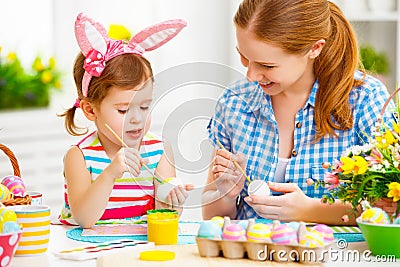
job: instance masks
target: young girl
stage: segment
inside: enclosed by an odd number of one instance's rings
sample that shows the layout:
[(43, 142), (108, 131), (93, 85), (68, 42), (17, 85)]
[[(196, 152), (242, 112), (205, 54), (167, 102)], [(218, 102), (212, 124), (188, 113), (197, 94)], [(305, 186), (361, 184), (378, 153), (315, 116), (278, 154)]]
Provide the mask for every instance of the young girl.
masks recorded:
[[(103, 26), (80, 13), (75, 24), (75, 34), (82, 52), (77, 56), (73, 71), (78, 97), (75, 105), (63, 114), (68, 132), (73, 135), (81, 135), (83, 129), (76, 126), (74, 122), (75, 110), (80, 107), (87, 119), (94, 122), (97, 130), (88, 134), (76, 145), (71, 147), (65, 155), (64, 164), (65, 188), (65, 202), (60, 218), (61, 222), (69, 224), (78, 224), (85, 228), (93, 226), (99, 219), (117, 219), (143, 215), (147, 210), (157, 208), (177, 208), (180, 214), (184, 202), (188, 195), (183, 186), (176, 186), (167, 197), (166, 203), (153, 198), (159, 184), (152, 179), (162, 180), (176, 175), (173, 160), (172, 149), (159, 137), (148, 132), (150, 125), (150, 106), (152, 101), (153, 83), (153, 76), (150, 63), (143, 57), (143, 53), (159, 47), (174, 37), (187, 24), (182, 20), (167, 21), (145, 29), (137, 34), (126, 44), (119, 40), (110, 39)], [(148, 167), (149, 172), (143, 167)]]
[[(333, 224), (343, 224), (341, 218), (351, 209), (351, 205), (344, 205), (338, 201), (332, 205), (322, 204), (320, 200), (326, 191), (307, 185), (307, 179), (322, 180), (326, 170), (321, 167), (324, 162), (332, 163), (350, 146), (363, 144), (374, 126), (388, 94), (386, 88), (380, 81), (357, 70), (359, 62), (357, 42), (350, 24), (336, 5), (326, 0), (244, 0), (239, 7), (234, 18), (236, 29), (237, 49), (241, 62), (247, 69), (247, 80), (238, 81), (221, 96), (216, 106), (215, 114), (209, 125), (210, 138), (215, 144), (218, 139), (228, 151), (218, 149), (209, 172), (208, 181), (203, 193), (203, 213), (205, 219), (218, 215), (241, 219), (259, 217), (289, 221), (299, 220)], [(248, 182), (231, 160), (236, 160), (251, 178), (268, 181), (270, 189), (279, 195), (247, 195)], [(347, 224), (355, 224), (354, 219)]]

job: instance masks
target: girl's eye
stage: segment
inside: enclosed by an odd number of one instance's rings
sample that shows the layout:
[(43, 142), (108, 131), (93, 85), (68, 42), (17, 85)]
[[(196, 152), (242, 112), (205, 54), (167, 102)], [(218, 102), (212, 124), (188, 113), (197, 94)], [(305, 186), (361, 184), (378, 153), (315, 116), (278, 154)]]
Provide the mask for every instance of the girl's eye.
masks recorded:
[(142, 110), (148, 110), (150, 108), (148, 107), (141, 107)]
[(118, 113), (123, 114), (124, 114), (129, 110), (118, 110)]

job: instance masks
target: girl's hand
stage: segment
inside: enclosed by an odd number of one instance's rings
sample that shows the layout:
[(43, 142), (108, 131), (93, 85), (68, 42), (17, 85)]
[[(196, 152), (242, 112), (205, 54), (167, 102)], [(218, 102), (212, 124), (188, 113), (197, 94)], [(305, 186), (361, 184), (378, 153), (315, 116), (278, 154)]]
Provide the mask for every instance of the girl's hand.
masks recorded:
[(187, 191), (189, 191), (193, 189), (194, 188), (192, 184), (187, 184), (183, 186), (181, 185), (177, 186), (172, 189), (167, 197), (166, 202), (171, 208), (172, 209), (181, 208), (188, 197), (188, 195)]
[(246, 161), (245, 157), (241, 154), (236, 155), (228, 151), (221, 149), (217, 149), (214, 161), (214, 165), (212, 169), (214, 182), (218, 190), (222, 196), (227, 196), (230, 198), (236, 198), (240, 193), (244, 186), (244, 182), (246, 178), (235, 165), (233, 162), (233, 160), (237, 161), (244, 171), (246, 168)]
[(148, 161), (147, 159), (145, 160), (142, 159), (138, 150), (134, 148), (121, 148), (116, 154), (112, 160), (110, 164), (106, 169), (112, 173), (115, 178), (121, 177), (124, 172), (129, 172), (136, 177), (140, 174), (142, 165), (147, 163)]
[(273, 220), (290, 221), (307, 221), (309, 216), (309, 212), (312, 212), (311, 202), (311, 198), (307, 197), (297, 184), (291, 183), (280, 183), (268, 182), (270, 189), (276, 192), (281, 192), (285, 195), (273, 196), (260, 196), (252, 195), (245, 198), (244, 199), (255, 211), (259, 216)]

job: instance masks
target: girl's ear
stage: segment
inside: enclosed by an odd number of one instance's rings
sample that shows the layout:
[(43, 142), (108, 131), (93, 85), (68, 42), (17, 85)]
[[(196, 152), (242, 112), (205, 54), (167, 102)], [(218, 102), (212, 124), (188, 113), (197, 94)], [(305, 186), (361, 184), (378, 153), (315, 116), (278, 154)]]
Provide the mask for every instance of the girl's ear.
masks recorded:
[(96, 115), (94, 111), (94, 107), (93, 104), (85, 100), (81, 100), (80, 105), (81, 108), (86, 118), (90, 120), (90, 121), (94, 121), (96, 119)]

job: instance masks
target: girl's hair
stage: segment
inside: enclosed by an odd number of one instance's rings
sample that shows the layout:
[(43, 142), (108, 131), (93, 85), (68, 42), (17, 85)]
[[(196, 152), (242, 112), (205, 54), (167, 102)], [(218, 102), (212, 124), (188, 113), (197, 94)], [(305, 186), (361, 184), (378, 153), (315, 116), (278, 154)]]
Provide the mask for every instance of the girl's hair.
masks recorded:
[[(114, 86), (124, 89), (130, 89), (150, 79), (153, 79), (152, 69), (149, 61), (142, 56), (131, 53), (123, 54), (113, 58), (106, 63), (106, 66), (100, 77), (92, 77), (88, 90), (88, 96), (84, 98), (82, 91), (82, 79), (85, 72), (83, 66), (85, 58), (83, 54), (79, 53), (75, 60), (73, 71), (73, 74), (79, 100), (85, 99), (95, 105), (99, 105), (107, 95), (109, 88)], [(79, 127), (75, 124), (74, 118), (76, 107), (74, 106), (60, 115), (61, 117), (65, 116), (65, 126), (69, 134), (76, 136), (86, 134), (88, 129)]]
[(262, 41), (276, 45), (282, 48), (287, 52), (293, 54), (306, 54), (317, 40), (324, 39), (326, 42), (320, 54), (314, 61), (314, 71), (319, 82), (319, 89), (316, 96), (315, 111), (315, 120), (317, 132), (315, 138), (315, 142), (327, 134), (335, 135), (334, 129), (343, 130), (353, 128), (352, 112), (349, 103), (349, 94), (353, 86), (360, 86), (363, 80), (354, 80), (354, 74), (360, 64), (358, 48), (356, 37), (350, 24), (337, 5), (326, 0), (244, 0), (240, 5), (234, 17), (235, 26), (251, 31)]

